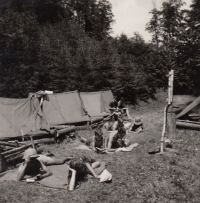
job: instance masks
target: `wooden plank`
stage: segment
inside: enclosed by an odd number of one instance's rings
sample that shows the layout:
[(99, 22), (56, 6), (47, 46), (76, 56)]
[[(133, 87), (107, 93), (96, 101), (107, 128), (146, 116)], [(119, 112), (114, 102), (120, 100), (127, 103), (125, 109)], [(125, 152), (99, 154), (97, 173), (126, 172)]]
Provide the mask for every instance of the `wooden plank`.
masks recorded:
[(199, 97), (195, 100), (189, 105), (179, 113), (176, 117), (176, 118), (180, 118), (182, 116), (186, 114), (196, 106), (199, 104), (200, 104), (200, 97)]
[(195, 124), (199, 124), (200, 126), (200, 122), (194, 121), (185, 120), (181, 120), (177, 119), (177, 122), (192, 123)]
[(182, 122), (176, 121), (176, 126), (181, 128), (185, 128), (195, 130), (200, 130), (200, 125), (198, 124), (193, 123), (189, 122)]

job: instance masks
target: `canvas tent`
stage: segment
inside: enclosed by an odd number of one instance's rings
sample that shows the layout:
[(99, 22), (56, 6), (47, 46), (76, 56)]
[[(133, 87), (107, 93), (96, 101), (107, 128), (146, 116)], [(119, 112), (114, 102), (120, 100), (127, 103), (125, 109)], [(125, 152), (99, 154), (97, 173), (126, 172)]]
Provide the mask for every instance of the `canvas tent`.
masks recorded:
[(69, 124), (76, 124), (74, 123), (93, 121), (92, 119), (96, 117), (109, 115), (109, 103), (113, 100), (113, 96), (111, 91), (106, 91), (87, 93), (79, 93), (78, 91), (59, 93), (47, 95), (44, 91), (40, 91), (36, 93), (31, 93), (27, 99), (18, 99), (0, 98), (0, 139), (16, 137), (29, 134), (30, 135), (34, 135), (34, 133), (43, 133), (48, 135), (50, 131), (50, 127), (54, 125)]
[(110, 111), (109, 110), (109, 106), (110, 102), (114, 101), (114, 97), (111, 90), (107, 90), (109, 91), (101, 91), (102, 96), (103, 98), (104, 104), (104, 108), (105, 112), (109, 113)]
[(88, 114), (91, 118), (94, 117), (102, 117), (106, 116), (110, 114), (109, 109), (109, 103), (114, 99), (111, 91), (101, 91), (97, 92), (80, 92), (80, 96), (82, 101), (83, 101), (84, 106)]
[(80, 94), (76, 91), (72, 91), (74, 92), (68, 92), (60, 93), (49, 95), (49, 101), (44, 101), (43, 106), (43, 110), (48, 122), (50, 125), (65, 124), (84, 122), (89, 121), (89, 117), (88, 116), (84, 110), (84, 107), (79, 95)]
[(40, 107), (38, 98), (37, 97), (33, 97), (33, 95), (28, 95), (30, 96), (26, 99), (16, 99), (4, 98), (0, 98), (0, 138), (2, 139), (4, 138), (17, 137), (28, 134), (28, 133), (35, 132), (40, 130), (44, 130), (49, 131), (49, 127), (47, 122)]

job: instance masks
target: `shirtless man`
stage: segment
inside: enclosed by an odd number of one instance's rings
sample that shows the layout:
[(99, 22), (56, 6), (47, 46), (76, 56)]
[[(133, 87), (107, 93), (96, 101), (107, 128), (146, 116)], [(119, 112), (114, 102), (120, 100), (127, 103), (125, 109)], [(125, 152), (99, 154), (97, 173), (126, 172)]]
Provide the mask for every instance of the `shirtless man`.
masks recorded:
[(67, 161), (71, 160), (73, 158), (71, 157), (67, 157), (58, 159), (53, 157), (49, 157), (45, 155), (36, 154), (38, 153), (37, 152), (36, 150), (32, 148), (28, 148), (24, 153), (23, 160), (24, 158), (24, 162), (19, 166), (18, 176), (17, 174), (17, 180), (19, 181), (23, 179), (25, 175), (28, 175), (32, 177), (37, 177), (37, 179), (41, 179), (49, 176), (52, 175), (51, 171), (45, 166), (52, 165), (59, 165), (63, 164)]
[(107, 151), (110, 152), (114, 152), (118, 150), (118, 148), (125, 147), (129, 146), (130, 145), (130, 141), (128, 139), (124, 139), (125, 134), (126, 136), (126, 131), (122, 125), (124, 124), (119, 122), (120, 123), (117, 131), (115, 131), (111, 132), (109, 136), (107, 137), (106, 141)]
[(105, 141), (104, 139), (103, 132), (100, 126), (97, 126), (97, 127), (94, 133), (94, 136), (91, 137), (87, 139), (87, 138), (82, 137), (78, 135), (78, 132), (76, 135), (80, 140), (80, 141), (84, 143), (88, 146), (89, 146), (89, 148), (96, 152), (104, 152), (105, 150), (105, 144), (104, 146)]

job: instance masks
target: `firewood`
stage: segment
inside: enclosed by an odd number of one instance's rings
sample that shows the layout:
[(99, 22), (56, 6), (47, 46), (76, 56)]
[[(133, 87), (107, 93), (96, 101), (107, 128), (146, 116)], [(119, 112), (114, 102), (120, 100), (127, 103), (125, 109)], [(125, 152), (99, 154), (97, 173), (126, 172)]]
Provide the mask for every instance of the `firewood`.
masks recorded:
[[(23, 157), (23, 153), (21, 153), (15, 156), (16, 157), (8, 158), (6, 159), (6, 163), (8, 163), (13, 164), (11, 163), (16, 164), (17, 159), (18, 160), (21, 160)], [(42, 152), (42, 149), (36, 149), (38, 154)]]
[(70, 132), (75, 131), (76, 127), (74, 126), (60, 130), (58, 130), (59, 135), (65, 135)]
[(42, 143), (47, 144), (55, 143), (55, 142), (54, 138), (44, 138), (42, 139), (34, 140), (34, 144), (38, 144)]
[(16, 147), (16, 144), (14, 143), (12, 143), (0, 141), (0, 145), (8, 146), (12, 147)]
[(5, 159), (8, 159), (9, 158), (17, 155), (24, 152), (25, 151), (17, 151), (17, 152), (7, 155), (4, 156)]
[(200, 130), (200, 125), (195, 123), (194, 121), (194, 123), (190, 122), (184, 122), (176, 121), (176, 124), (177, 128), (185, 128), (195, 130)]
[(89, 128), (86, 126), (76, 126), (76, 130), (87, 130)]
[(7, 151), (15, 148), (15, 147), (4, 146), (0, 145), (2, 147), (3, 151)]
[(32, 144), (28, 144), (26, 145), (21, 147), (15, 148), (11, 150), (4, 152), (0, 153), (5, 156), (6, 155), (19, 151), (23, 149), (30, 148), (28, 147), (32, 146)]

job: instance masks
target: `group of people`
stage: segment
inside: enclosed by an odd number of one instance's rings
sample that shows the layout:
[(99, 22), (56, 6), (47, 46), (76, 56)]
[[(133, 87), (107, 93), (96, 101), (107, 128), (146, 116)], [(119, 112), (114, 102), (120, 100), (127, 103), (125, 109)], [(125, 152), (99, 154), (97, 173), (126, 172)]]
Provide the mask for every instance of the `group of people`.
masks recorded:
[[(53, 174), (51, 172), (48, 168), (49, 165), (57, 165), (67, 163), (69, 166), (70, 176), (68, 177), (70, 181), (69, 180), (68, 190), (74, 190), (77, 182), (81, 179), (85, 178), (87, 176), (88, 172), (96, 178), (100, 178), (100, 176), (95, 173), (94, 169), (100, 166), (100, 162), (88, 156), (66, 157), (60, 159), (53, 157), (48, 154), (37, 154), (37, 151), (33, 148), (28, 148), (25, 152), (23, 157), (24, 161), (19, 168), (17, 179), (19, 181), (24, 179), (25, 175), (31, 175), (34, 179), (36, 181), (49, 176)], [(93, 136), (87, 139), (77, 134), (76, 135), (82, 143), (83, 142), (90, 147), (93, 151), (101, 153), (106, 152), (114, 152), (121, 148), (127, 147), (130, 145), (130, 141), (125, 138), (126, 132), (123, 115), (124, 113), (128, 118), (129, 120), (133, 121), (129, 114), (128, 109), (124, 107), (120, 101), (113, 101), (110, 105), (110, 110), (114, 120), (115, 120), (114, 124), (116, 129), (105, 136), (105, 133), (101, 126), (97, 126)], [(141, 120), (135, 118), (134, 122), (131, 122), (131, 130), (144, 130)]]
[(124, 127), (127, 132), (128, 133), (132, 131), (133, 132), (139, 133), (144, 131), (144, 127), (142, 122), (140, 118), (136, 118), (134, 119), (130, 116), (129, 111), (129, 109), (125, 107), (125, 106), (121, 100), (119, 98), (117, 102), (115, 99), (111, 102), (110, 101), (109, 108), (110, 112), (111, 112), (113, 124), (112, 126), (112, 130), (116, 130), (119, 122), (119, 119), (121, 119), (124, 125)]
[(28, 148), (24, 153), (23, 157), (24, 161), (19, 167), (17, 178), (18, 181), (24, 180), (26, 176), (31, 177), (34, 181), (38, 181), (42, 179), (52, 175), (52, 173), (48, 167), (48, 166), (53, 165), (61, 165), (65, 163), (69, 164), (69, 171), (70, 171), (68, 179), (69, 179), (68, 189), (71, 191), (75, 189), (76, 184), (82, 179), (83, 179), (87, 176), (88, 172), (96, 178), (100, 178), (100, 176), (95, 173), (94, 169), (100, 166), (100, 162), (88, 156), (83, 156), (85, 155), (73, 157), (67, 157), (60, 159), (53, 157), (52, 157), (47, 154), (38, 154), (36, 150), (33, 148)]

